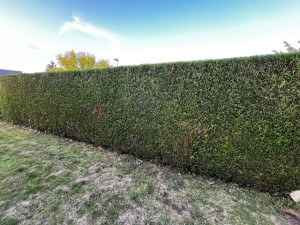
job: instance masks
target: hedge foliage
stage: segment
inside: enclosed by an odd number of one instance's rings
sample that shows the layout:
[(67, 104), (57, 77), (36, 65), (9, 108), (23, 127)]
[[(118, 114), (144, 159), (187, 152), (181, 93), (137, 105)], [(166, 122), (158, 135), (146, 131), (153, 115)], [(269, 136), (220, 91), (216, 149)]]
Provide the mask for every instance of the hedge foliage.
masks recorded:
[(12, 75), (0, 77), (0, 117), (11, 122), (56, 134), (112, 148), (119, 151), (131, 153), (139, 157), (147, 158), (202, 174), (214, 176), (258, 189), (273, 192), (277, 191), (284, 192), (300, 188), (300, 135), (299, 116), (300, 53), (216, 60), (122, 67), (100, 70), (89, 70)]

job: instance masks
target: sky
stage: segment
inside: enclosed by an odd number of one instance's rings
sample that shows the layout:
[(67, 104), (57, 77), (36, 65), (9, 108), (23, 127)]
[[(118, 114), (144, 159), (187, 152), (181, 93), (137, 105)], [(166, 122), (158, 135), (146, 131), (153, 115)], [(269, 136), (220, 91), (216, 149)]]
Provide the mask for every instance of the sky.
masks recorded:
[(72, 50), (76, 52), (88, 52), (94, 54), (97, 59), (108, 59), (112, 65), (116, 66), (115, 58), (119, 58), (119, 65), (135, 65), (167, 62), (203, 60), (258, 55), (273, 54), (272, 50), (285, 51), (283, 41), (287, 41), (295, 47), (300, 47), (300, 0), (254, 0), (250, 1), (240, 0), (187, 0), (183, 1), (173, 0), (71, 0), (0, 0), (0, 69), (18, 70), (29, 73), (45, 71), (46, 65), (51, 61), (56, 62), (56, 55)]

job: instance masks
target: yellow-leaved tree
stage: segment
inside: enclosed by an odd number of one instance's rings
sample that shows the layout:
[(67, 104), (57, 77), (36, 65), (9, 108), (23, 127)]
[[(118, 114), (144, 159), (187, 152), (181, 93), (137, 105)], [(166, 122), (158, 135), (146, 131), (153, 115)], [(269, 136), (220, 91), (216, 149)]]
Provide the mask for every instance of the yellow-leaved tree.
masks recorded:
[(96, 59), (95, 61), (95, 56), (89, 53), (85, 52), (79, 52), (77, 55), (77, 59), (79, 66), (82, 69), (93, 68), (95, 67)]
[(111, 66), (108, 60), (105, 60), (101, 59), (97, 62), (96, 59), (94, 55), (90, 53), (86, 52), (81, 52), (77, 53), (73, 50), (69, 51), (68, 51), (63, 54), (58, 54), (56, 58), (59, 66), (57, 67), (55, 63), (52, 60), (46, 67), (46, 71), (53, 71), (74, 70), (87, 69), (96, 68), (106, 68), (111, 67)]
[(112, 66), (110, 65), (108, 60), (100, 60), (95, 64), (95, 68), (107, 68)]

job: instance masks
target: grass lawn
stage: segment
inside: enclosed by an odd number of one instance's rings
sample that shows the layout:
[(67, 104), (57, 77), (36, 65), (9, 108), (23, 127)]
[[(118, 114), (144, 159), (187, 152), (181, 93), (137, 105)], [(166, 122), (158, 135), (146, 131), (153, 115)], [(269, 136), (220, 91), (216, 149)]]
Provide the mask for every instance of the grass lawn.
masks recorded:
[[(297, 224), (296, 218), (281, 212), (281, 206), (275, 203), (273, 198), (267, 194), (255, 192), (216, 180), (177, 171), (167, 167), (161, 167), (149, 162), (145, 162), (125, 154), (120, 154), (84, 143), (49, 135), (45, 135), (27, 128), (23, 128), (0, 121), (0, 224), (135, 224), (277, 224)], [(300, 208), (299, 204), (294, 206)]]

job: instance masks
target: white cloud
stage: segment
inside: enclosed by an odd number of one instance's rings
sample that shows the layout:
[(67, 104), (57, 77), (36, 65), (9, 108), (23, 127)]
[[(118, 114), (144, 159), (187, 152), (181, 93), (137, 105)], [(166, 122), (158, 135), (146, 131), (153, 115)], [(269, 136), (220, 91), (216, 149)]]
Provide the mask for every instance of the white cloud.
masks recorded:
[(116, 38), (116, 35), (102, 28), (98, 27), (95, 26), (84, 21), (80, 20), (80, 18), (76, 16), (73, 16), (73, 19), (75, 19), (71, 22), (65, 22), (63, 26), (61, 28), (59, 34), (63, 34), (71, 30), (77, 30), (92, 36), (97, 37), (108, 40), (108, 41), (114, 45), (120, 45), (120, 41)]

